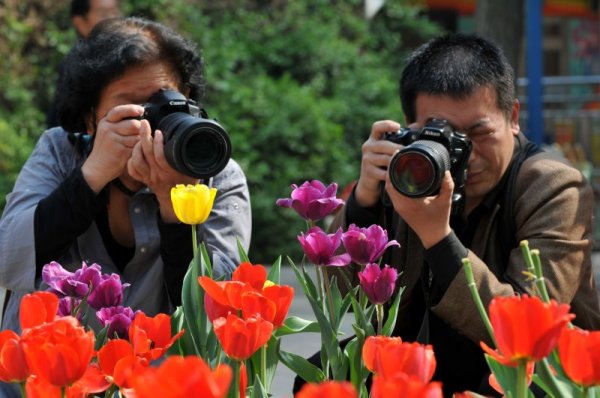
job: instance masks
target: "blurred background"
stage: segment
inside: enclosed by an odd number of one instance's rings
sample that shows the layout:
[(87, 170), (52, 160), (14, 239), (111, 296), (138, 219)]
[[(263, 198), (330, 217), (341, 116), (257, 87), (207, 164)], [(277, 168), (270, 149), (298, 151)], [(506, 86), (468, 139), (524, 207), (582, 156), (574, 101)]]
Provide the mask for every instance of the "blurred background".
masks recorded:
[[(253, 235), (249, 258), (255, 263), (271, 264), (280, 255), (299, 259), (300, 250), (296, 237), (306, 227), (292, 211), (275, 207), (275, 199), (290, 196), (290, 185), (314, 179), (339, 183), (339, 193), (359, 175), (361, 144), (367, 138), (373, 121), (386, 118), (403, 122), (397, 87), (403, 61), (409, 52), (433, 36), (446, 31), (478, 32), (499, 42), (516, 70), (522, 110), (522, 129), (534, 140), (564, 153), (586, 174), (600, 193), (600, 34), (598, 0), (342, 0), (226, 0), (216, 1), (168, 0), (125, 0), (120, 2), (123, 14), (147, 17), (167, 24), (197, 43), (205, 59), (206, 95), (202, 104), (211, 118), (217, 118), (232, 136), (233, 156), (245, 170), (251, 190), (253, 214)], [(55, 90), (58, 65), (77, 39), (71, 23), (69, 0), (4, 0), (0, 2), (0, 211), (19, 171), (44, 128)]]

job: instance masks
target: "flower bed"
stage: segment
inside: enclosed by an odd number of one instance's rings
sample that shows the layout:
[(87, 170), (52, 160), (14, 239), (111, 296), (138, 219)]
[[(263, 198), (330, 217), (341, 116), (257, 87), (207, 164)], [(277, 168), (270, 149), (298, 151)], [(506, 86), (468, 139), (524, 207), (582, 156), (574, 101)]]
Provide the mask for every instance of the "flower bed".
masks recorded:
[[(269, 268), (253, 264), (241, 248), (242, 261), (229, 280), (214, 280), (206, 247), (196, 244), (195, 226), (208, 218), (216, 192), (203, 185), (174, 187), (171, 195), (178, 219), (192, 226), (195, 254), (183, 282), (182, 305), (172, 314), (150, 316), (122, 305), (124, 285), (118, 275), (103, 275), (99, 264), (86, 265), (72, 274), (53, 261), (44, 267), (42, 277), (49, 289), (24, 296), (20, 309), (21, 335), (9, 330), (0, 331), (0, 381), (18, 384), (24, 397), (82, 397), (94, 395), (134, 397), (268, 397), (277, 365), (284, 364), (308, 382), (296, 397), (442, 397), (441, 383), (432, 380), (436, 365), (435, 347), (402, 340), (391, 335), (403, 289), (396, 286), (397, 271), (379, 261), (385, 250), (399, 243), (388, 240), (386, 231), (375, 224), (365, 229), (351, 225), (345, 233), (341, 228), (330, 234), (316, 225), (344, 203), (336, 197), (337, 186), (314, 181), (292, 186), (291, 198), (277, 200), (277, 205), (294, 209), (307, 223), (307, 230), (297, 237), (306, 257), (299, 264), (287, 259), (314, 313), (314, 320), (305, 320), (288, 314), (294, 293), (292, 286), (280, 285), (281, 257)], [(600, 332), (573, 328), (569, 306), (549, 299), (543, 282), (539, 254), (522, 241), (523, 254), (538, 296), (495, 297), (486, 311), (479, 299), (468, 261), (464, 261), (465, 275), (495, 346), (481, 345), (492, 373), (489, 383), (508, 397), (531, 397), (530, 383), (535, 383), (550, 397), (600, 396)], [(298, 333), (319, 333), (324, 364), (318, 369), (304, 358), (280, 349), (280, 337)], [(330, 280), (325, 267), (342, 267), (352, 263), (361, 265), (360, 286), (346, 285), (349, 294), (342, 294), (335, 281)], [(352, 308), (355, 336), (343, 349), (338, 341), (342, 317)], [(390, 303), (388, 318), (384, 321), (383, 303)], [(477, 397), (467, 390), (456, 397)], [(95, 333), (89, 324), (97, 323), (102, 328)], [(373, 383), (369, 392), (365, 382), (370, 375)]]

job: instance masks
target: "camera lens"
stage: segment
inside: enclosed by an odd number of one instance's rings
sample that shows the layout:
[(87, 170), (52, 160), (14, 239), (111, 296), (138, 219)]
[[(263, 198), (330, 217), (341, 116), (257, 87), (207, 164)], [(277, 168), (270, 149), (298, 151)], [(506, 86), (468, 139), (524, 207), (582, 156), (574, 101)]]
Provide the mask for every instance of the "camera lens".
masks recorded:
[(434, 194), (439, 190), (445, 171), (450, 169), (450, 158), (448, 150), (440, 143), (428, 140), (421, 140), (407, 146), (397, 153), (391, 160), (389, 168), (390, 179), (395, 189), (406, 196), (413, 197), (419, 197), (430, 196)]
[(231, 156), (231, 144), (228, 134), (219, 124), (211, 120), (195, 117), (185, 113), (175, 112), (164, 117), (160, 122), (158, 127), (163, 133), (165, 142), (164, 146), (165, 156), (171, 166), (182, 173), (195, 178), (204, 179), (212, 177), (225, 168)]

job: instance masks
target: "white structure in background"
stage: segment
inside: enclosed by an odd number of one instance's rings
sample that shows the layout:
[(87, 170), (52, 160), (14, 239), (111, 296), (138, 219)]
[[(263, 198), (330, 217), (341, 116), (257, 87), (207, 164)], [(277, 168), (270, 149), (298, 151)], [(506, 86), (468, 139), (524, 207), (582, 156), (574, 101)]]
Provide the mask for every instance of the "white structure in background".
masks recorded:
[(385, 2), (385, 0), (365, 0), (365, 17), (368, 19), (372, 19), (383, 6)]

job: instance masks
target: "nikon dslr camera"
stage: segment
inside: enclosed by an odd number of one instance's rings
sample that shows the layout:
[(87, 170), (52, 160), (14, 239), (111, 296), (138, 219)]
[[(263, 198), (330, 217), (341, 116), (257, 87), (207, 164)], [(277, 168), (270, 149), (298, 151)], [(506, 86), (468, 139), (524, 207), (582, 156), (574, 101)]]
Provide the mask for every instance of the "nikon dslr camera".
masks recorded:
[(388, 171), (392, 184), (397, 191), (407, 196), (416, 198), (434, 195), (438, 194), (446, 170), (450, 170), (455, 186), (453, 194), (453, 211), (457, 211), (463, 205), (467, 166), (472, 147), (470, 140), (463, 134), (454, 130), (445, 120), (435, 119), (429, 119), (424, 127), (420, 130), (401, 128), (398, 132), (385, 133), (385, 139), (405, 146), (391, 160)]
[(199, 108), (195, 101), (188, 99), (179, 92), (171, 90), (161, 90), (151, 96), (148, 103), (142, 105), (145, 109), (144, 114), (139, 118), (148, 120), (153, 132), (157, 129), (162, 131), (164, 139), (164, 154), (171, 167), (180, 172), (189, 176), (200, 179), (207, 179), (217, 174), (225, 168), (231, 156), (231, 143), (228, 135), (224, 128), (215, 121), (208, 119), (204, 110)]

